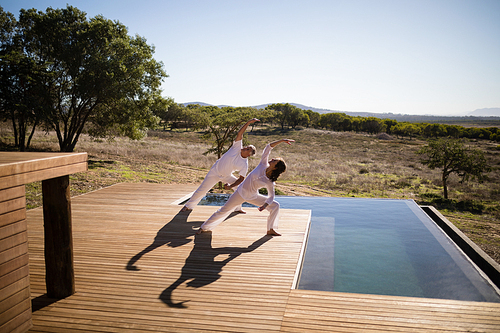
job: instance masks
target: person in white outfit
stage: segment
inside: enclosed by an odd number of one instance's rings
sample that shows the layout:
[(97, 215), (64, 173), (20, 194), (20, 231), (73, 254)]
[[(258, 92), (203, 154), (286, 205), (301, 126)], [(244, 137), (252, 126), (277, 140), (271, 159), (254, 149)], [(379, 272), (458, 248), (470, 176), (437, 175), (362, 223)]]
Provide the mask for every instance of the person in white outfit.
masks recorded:
[[(213, 186), (220, 181), (225, 183), (224, 188), (227, 190), (237, 187), (244, 179), (248, 170), (248, 157), (254, 155), (256, 151), (255, 147), (251, 145), (243, 147), (242, 143), (243, 135), (249, 125), (259, 121), (258, 119), (254, 118), (244, 124), (240, 129), (230, 149), (218, 160), (213, 165), (202, 183), (181, 210), (181, 212), (189, 211), (193, 209)], [(241, 210), (241, 207), (236, 207), (236, 211), (243, 213), (245, 212)], [(234, 172), (238, 172), (239, 178), (233, 175)]]
[[(284, 142), (291, 144), (295, 140), (286, 139), (283, 139), (267, 144), (262, 155), (260, 163), (244, 180), (234, 193), (230, 197), (227, 202), (208, 219), (203, 223), (197, 233), (199, 234), (213, 229), (227, 218), (235, 208), (239, 206), (244, 202), (248, 202), (257, 206), (259, 211), (268, 210), (270, 213), (267, 220), (267, 235), (280, 236), (275, 230), (278, 226), (279, 216), (279, 203), (274, 200), (275, 194), (274, 187), (279, 175), (286, 170), (286, 165), (283, 159), (279, 158), (275, 158), (268, 160), (271, 150), (280, 143)], [(263, 195), (259, 194), (259, 189), (265, 187), (268, 193), (267, 197)]]

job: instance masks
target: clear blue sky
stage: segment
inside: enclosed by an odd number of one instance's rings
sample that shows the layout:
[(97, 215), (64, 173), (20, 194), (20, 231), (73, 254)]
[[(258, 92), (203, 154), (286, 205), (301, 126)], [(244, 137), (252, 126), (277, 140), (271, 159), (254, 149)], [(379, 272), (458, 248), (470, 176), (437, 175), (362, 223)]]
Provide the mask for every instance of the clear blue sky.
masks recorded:
[(313, 107), (344, 111), (388, 112), (410, 114), (462, 115), (476, 109), (500, 107), (500, 0), (281, 0), (224, 1), (214, 0), (119, 0), (0, 0), (1, 6), (18, 17), (20, 8), (34, 8), (45, 11), (47, 7), (64, 8), (68, 4), (86, 12), (89, 18), (100, 14), (109, 19), (117, 20), (127, 26), (130, 34), (143, 36), (156, 47), (155, 59), (162, 61), (169, 76), (163, 84), (164, 96), (172, 97), (178, 103), (198, 101), (218, 105), (248, 106), (269, 103), (298, 103)]

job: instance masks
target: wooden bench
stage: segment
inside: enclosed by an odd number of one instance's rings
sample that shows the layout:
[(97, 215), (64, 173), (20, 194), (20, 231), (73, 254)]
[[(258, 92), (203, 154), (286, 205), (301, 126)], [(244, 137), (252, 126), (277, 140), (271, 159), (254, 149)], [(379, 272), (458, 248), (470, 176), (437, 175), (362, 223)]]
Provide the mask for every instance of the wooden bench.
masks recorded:
[(74, 283), (70, 193), (69, 189), (69, 174), (87, 170), (87, 153), (42, 153), (0, 152), (0, 332), (26, 331), (32, 326), (31, 315), (31, 300), (29, 279), (25, 184), (37, 181), (42, 181), (45, 245), (46, 278), (47, 296), (53, 298), (63, 298), (75, 293)]

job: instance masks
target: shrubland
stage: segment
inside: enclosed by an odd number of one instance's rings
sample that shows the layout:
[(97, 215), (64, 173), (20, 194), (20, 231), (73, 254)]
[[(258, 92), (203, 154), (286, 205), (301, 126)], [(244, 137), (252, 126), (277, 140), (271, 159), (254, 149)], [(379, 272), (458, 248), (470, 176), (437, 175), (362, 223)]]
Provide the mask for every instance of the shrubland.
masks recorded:
[[(423, 205), (434, 205), (449, 219), (493, 258), (500, 263), (500, 148), (497, 143), (487, 140), (471, 140), (468, 144), (483, 151), (492, 169), (484, 182), (470, 181), (462, 184), (456, 175), (449, 176), (449, 200), (442, 197), (441, 175), (439, 170), (431, 170), (421, 163), (417, 151), (427, 143), (424, 139), (399, 139), (387, 135), (332, 131), (304, 128), (283, 130), (279, 127), (261, 125), (245, 133), (245, 140), (257, 147), (258, 154), (250, 159), (250, 170), (258, 164), (260, 154), (266, 143), (281, 138), (289, 138), (297, 141), (292, 145), (279, 145), (272, 151), (272, 157), (282, 156), (287, 164), (287, 172), (282, 175), (276, 185), (280, 194), (290, 195), (412, 199)], [(89, 157), (89, 171), (71, 176), (72, 195), (78, 195), (120, 182), (144, 182), (178, 184), (195, 184), (200, 183), (215, 160), (215, 155), (203, 155), (210, 147), (212, 143), (202, 138), (202, 132), (179, 130), (157, 130), (148, 132), (148, 136), (138, 141), (118, 136), (111, 140), (95, 139), (83, 134), (74, 151), (87, 152)], [(58, 151), (58, 142), (54, 133), (36, 133), (31, 148), (38, 151)], [(27, 186), (28, 209), (41, 205), (41, 183), (32, 183)], [(12, 148), (13, 137), (7, 127), (3, 126), (0, 133), (1, 150)]]

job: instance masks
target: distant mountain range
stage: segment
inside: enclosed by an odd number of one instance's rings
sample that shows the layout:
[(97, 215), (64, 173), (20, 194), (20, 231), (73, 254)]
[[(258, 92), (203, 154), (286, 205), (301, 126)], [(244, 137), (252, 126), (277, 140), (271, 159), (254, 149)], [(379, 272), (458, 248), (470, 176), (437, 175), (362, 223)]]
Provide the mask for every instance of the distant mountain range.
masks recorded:
[[(324, 109), (316, 108), (294, 103), (288, 103), (304, 110), (311, 110), (320, 113), (329, 113), (333, 112), (340, 113), (344, 113), (350, 116), (373, 117), (384, 119), (388, 118), (400, 121), (420, 121), (424, 122), (430, 119), (436, 120), (445, 119), (449, 119), (469, 117), (491, 117), (495, 118), (500, 117), (500, 108), (488, 108), (478, 109), (462, 116), (445, 116), (423, 115), (396, 114), (392, 113), (359, 112)], [(211, 106), (211, 104), (200, 102), (188, 102), (186, 103), (179, 103), (185, 106), (192, 104), (198, 104), (202, 106)], [(257, 109), (262, 109), (271, 104), (276, 104), (274, 103), (268, 103), (259, 105), (251, 106)], [(216, 105), (220, 108), (230, 106), (228, 105)]]
[(491, 117), (491, 116), (498, 117), (500, 116), (500, 108), (485, 108), (481, 109), (478, 109), (467, 114), (470, 116)]
[[(304, 110), (311, 110), (315, 112), (322, 113), (340, 112), (345, 113), (344, 111), (333, 110), (316, 108), (307, 106), (301, 104), (293, 103), (288, 103)], [(197, 104), (201, 106), (214, 106), (212, 105), (207, 103), (201, 102), (189, 102), (185, 103), (179, 103), (185, 106), (193, 104)], [(263, 109), (269, 105), (273, 104), (277, 104), (275, 103), (269, 103), (265, 104), (257, 105), (253, 106), (249, 106), (258, 109)], [(219, 108), (231, 106), (229, 105), (217, 105)]]

